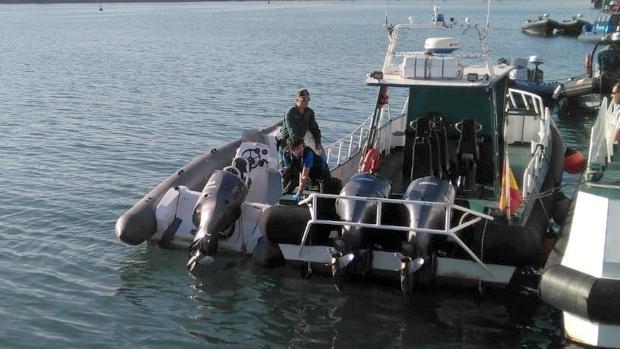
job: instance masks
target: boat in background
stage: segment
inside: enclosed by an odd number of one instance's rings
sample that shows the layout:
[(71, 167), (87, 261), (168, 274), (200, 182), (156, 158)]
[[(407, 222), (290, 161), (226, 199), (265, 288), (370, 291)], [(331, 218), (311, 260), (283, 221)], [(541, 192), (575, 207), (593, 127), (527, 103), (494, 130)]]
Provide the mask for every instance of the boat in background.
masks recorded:
[(577, 15), (568, 20), (564, 20), (560, 22), (557, 22), (557, 25), (555, 29), (555, 32), (560, 35), (569, 36), (579, 36), (583, 31), (587, 31), (591, 29), (592, 25), (591, 23), (582, 19), (584, 17), (580, 14)]
[(603, 0), (590, 0), (590, 1), (592, 4), (594, 9), (601, 9), (603, 6)]
[(608, 347), (617, 347), (620, 341), (620, 252), (618, 245), (620, 238), (620, 155), (618, 151), (618, 144), (620, 125), (620, 108), (604, 97), (596, 121), (591, 130), (587, 168), (577, 188), (575, 196), (569, 210), (568, 224), (564, 226), (563, 232), (549, 256), (541, 278), (540, 289), (542, 300), (563, 312), (564, 333), (568, 339), (593, 346)]
[(601, 95), (609, 94), (613, 86), (620, 78), (620, 32), (614, 32), (603, 37), (586, 56), (584, 60), (584, 64), (586, 73), (581, 76), (574, 77), (563, 83), (559, 95), (562, 97), (561, 104), (562, 113), (566, 112), (570, 113), (575, 110), (580, 111), (584, 109), (597, 109), (601, 103)]
[[(544, 63), (544, 62), (541, 56), (533, 55), (527, 59), (523, 58), (516, 58), (513, 63), (514, 68), (510, 73), (511, 86), (522, 90), (534, 93), (542, 97), (546, 104), (550, 104), (555, 103), (555, 99), (561, 84), (559, 81), (544, 81), (544, 72), (538, 67)], [(533, 67), (529, 67), (530, 63)]]
[(555, 31), (559, 24), (557, 21), (551, 19), (548, 14), (544, 14), (534, 19), (527, 19), (523, 25), (521, 26), (521, 30), (525, 33), (530, 35), (541, 36), (549, 36), (553, 35)]
[(599, 42), (607, 35), (613, 32), (620, 23), (620, 14), (619, 9), (615, 2), (606, 8), (607, 9), (601, 11), (591, 26), (592, 27), (584, 26), (581, 34), (577, 38), (578, 40), (586, 42)]

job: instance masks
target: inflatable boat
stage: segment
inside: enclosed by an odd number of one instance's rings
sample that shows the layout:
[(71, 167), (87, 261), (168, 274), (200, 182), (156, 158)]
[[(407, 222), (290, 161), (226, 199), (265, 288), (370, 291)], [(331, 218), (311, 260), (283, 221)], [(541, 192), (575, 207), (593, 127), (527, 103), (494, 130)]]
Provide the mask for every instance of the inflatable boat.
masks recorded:
[(526, 34), (540, 36), (551, 36), (558, 27), (558, 22), (549, 18), (549, 15), (545, 14), (535, 19), (527, 19), (521, 27), (521, 30)]
[(601, 41), (597, 42), (592, 49), (586, 56), (584, 60), (585, 74), (581, 76), (574, 77), (562, 84), (559, 94), (562, 99), (561, 108), (561, 112), (577, 109), (597, 109), (601, 103), (601, 95), (608, 95), (611, 91), (613, 86), (620, 78), (620, 32), (614, 32), (603, 37)]
[(591, 23), (582, 19), (583, 18), (581, 14), (577, 14), (579, 15), (575, 16), (568, 20), (564, 20), (557, 23), (555, 30), (559, 35), (572, 36), (578, 36), (584, 31), (589, 31), (592, 27)]
[(615, 131), (619, 129), (620, 108), (604, 98), (591, 133), (587, 169), (577, 189), (574, 200), (569, 211), (569, 224), (564, 226), (563, 233), (553, 249), (545, 266), (540, 285), (540, 291), (542, 300), (562, 311), (565, 336), (572, 340), (590, 345), (604, 347), (618, 347), (620, 340), (620, 278), (618, 241), (620, 241), (620, 223), (617, 216), (620, 211), (620, 162), (617, 151)]
[(591, 26), (592, 27), (585, 26), (577, 38), (578, 40), (586, 42), (591, 42), (595, 43), (600, 41), (607, 35), (613, 32), (620, 23), (620, 14), (616, 5), (614, 5), (601, 11)]
[[(431, 22), (409, 22), (388, 27), (388, 50), (382, 69), (368, 74), (366, 84), (379, 90), (372, 113), (348, 134), (327, 147), (325, 157), (333, 177), (313, 184), (301, 202), (281, 193), (278, 159), (277, 124), (264, 129), (246, 132), (241, 138), (211, 151), (172, 174), (117, 220), (116, 233), (120, 240), (133, 245), (145, 242), (164, 248), (188, 249), (187, 268), (207, 268), (220, 253), (251, 254), (257, 264), (266, 267), (287, 266), (300, 269), (304, 275), (319, 273), (329, 274), (340, 291), (350, 279), (392, 279), (398, 283), (403, 293), (409, 293), (418, 285), (429, 285), (446, 280), (463, 284), (487, 283), (504, 287), (517, 282), (531, 266), (542, 266), (546, 258), (543, 240), (550, 224), (562, 178), (564, 147), (560, 136), (540, 96), (508, 87), (509, 73), (514, 67), (504, 63), (492, 64), (486, 41), (486, 29), (467, 20), (458, 26), (454, 19), (445, 23), (436, 10)], [(398, 38), (415, 32), (421, 27), (442, 32), (405, 51), (395, 51)], [(460, 52), (460, 39), (470, 39), (480, 44), (478, 50)], [(405, 92), (397, 103), (389, 97), (388, 89), (399, 89)]]
[[(559, 81), (544, 81), (544, 72), (538, 67), (544, 63), (541, 56), (529, 56), (529, 59), (520, 58), (516, 58), (513, 64), (515, 68), (510, 73), (510, 86), (515, 88), (533, 93), (542, 97), (546, 104), (553, 103), (562, 89), (558, 89), (561, 84)], [(528, 67), (529, 63), (534, 67)]]

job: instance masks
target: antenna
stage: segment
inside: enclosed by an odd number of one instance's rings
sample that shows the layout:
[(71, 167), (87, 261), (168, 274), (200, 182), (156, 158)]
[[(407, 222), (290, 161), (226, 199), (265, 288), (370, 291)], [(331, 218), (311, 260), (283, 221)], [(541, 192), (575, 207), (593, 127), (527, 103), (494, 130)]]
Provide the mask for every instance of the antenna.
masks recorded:
[(385, 18), (385, 23), (386, 29), (389, 25), (388, 16), (389, 0), (386, 0)]
[(485, 29), (489, 29), (490, 10), (490, 6), (491, 0), (487, 0), (487, 13)]

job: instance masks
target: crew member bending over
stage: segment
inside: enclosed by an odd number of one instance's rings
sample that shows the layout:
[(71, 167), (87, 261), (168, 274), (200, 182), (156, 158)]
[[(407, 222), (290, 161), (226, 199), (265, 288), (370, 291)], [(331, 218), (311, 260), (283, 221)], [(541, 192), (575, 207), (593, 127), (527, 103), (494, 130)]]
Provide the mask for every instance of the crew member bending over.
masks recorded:
[(283, 194), (294, 194), (294, 199), (299, 200), (303, 194), (305, 188), (310, 180), (315, 180), (322, 181), (331, 177), (329, 169), (327, 164), (323, 158), (315, 153), (310, 147), (305, 145), (303, 139), (299, 138), (289, 138), (287, 141), (286, 150), (284, 156), (284, 167), (282, 171), (282, 186)]
[(300, 138), (304, 139), (306, 145), (311, 147), (317, 154), (324, 156), (324, 150), (321, 141), (321, 132), (315, 118), (314, 111), (308, 106), (310, 101), (310, 96), (307, 89), (297, 90), (295, 105), (288, 110), (284, 117), (281, 133), (282, 139), (285, 143), (289, 139), (296, 138)]

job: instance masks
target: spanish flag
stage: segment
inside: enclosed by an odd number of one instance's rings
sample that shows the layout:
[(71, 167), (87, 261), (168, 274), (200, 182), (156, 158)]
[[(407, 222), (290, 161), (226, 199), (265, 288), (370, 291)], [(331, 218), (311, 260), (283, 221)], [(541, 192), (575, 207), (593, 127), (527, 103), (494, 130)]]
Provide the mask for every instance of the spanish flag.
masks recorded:
[(499, 208), (505, 215), (510, 216), (516, 213), (522, 202), (522, 197), (514, 176), (509, 165), (508, 155), (506, 154), (505, 156), (503, 173), (502, 177), (501, 192), (499, 202)]

